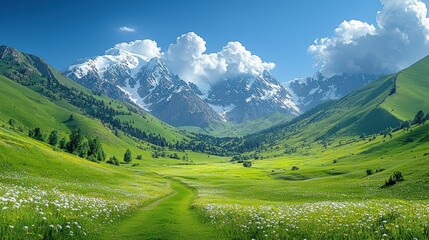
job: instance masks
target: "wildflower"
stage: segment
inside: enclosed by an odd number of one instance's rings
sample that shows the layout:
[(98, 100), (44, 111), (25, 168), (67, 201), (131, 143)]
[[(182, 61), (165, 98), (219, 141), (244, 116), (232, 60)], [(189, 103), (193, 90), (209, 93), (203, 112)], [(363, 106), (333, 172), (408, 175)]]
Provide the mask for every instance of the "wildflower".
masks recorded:
[(8, 207), (6, 206), (2, 208), (2, 211), (4, 211), (8, 209)]

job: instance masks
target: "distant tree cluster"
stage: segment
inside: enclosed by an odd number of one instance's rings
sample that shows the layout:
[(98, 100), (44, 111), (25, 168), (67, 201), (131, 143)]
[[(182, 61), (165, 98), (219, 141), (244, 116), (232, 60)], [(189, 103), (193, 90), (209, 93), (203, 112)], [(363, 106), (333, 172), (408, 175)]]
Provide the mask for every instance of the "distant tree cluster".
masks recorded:
[[(94, 161), (104, 161), (106, 157), (105, 153), (102, 147), (99, 137), (92, 139), (87, 140), (80, 129), (75, 129), (69, 136), (69, 141), (65, 138), (61, 138), (60, 134), (57, 130), (53, 130), (48, 136), (47, 139), (47, 143), (54, 147), (56, 147), (74, 155)], [(46, 138), (41, 129), (38, 127), (33, 130), (29, 130), (29, 137), (33, 138), (40, 141), (45, 141)]]
[(424, 124), (428, 119), (428, 115), (425, 115), (423, 111), (421, 110), (417, 112), (413, 121), (413, 124), (419, 124), (417, 125)]

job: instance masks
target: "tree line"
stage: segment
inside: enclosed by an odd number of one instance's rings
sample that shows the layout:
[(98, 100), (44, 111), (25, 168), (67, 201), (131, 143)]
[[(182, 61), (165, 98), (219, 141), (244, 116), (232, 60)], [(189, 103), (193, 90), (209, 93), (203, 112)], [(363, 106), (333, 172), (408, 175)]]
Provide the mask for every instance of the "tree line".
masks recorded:
[(68, 141), (66, 137), (61, 137), (61, 134), (56, 130), (51, 131), (48, 136), (45, 136), (42, 131), (38, 126), (36, 129), (30, 130), (28, 136), (37, 140), (45, 142), (56, 148), (58, 148), (74, 155), (93, 161), (103, 161), (106, 159), (106, 155), (104, 151), (99, 136), (92, 139), (88, 139), (85, 137), (80, 129), (73, 130), (68, 137)]

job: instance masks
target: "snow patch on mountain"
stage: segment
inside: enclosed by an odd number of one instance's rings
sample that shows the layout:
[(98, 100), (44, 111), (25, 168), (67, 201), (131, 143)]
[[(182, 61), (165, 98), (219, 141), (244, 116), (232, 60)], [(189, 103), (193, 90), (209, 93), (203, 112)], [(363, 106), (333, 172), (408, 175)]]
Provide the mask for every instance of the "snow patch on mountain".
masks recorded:
[(305, 78), (297, 78), (282, 84), (289, 91), (292, 100), (302, 111), (306, 111), (326, 101), (340, 98), (357, 89), (380, 77), (378, 74), (348, 74), (336, 75), (328, 78), (323, 76), (319, 71), (312, 76)]

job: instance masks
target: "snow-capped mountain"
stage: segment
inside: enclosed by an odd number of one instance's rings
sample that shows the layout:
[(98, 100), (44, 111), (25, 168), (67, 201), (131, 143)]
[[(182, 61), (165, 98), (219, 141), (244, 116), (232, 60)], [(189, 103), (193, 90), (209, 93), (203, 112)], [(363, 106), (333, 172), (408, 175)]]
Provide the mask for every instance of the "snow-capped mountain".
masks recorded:
[(111, 49), (106, 51), (106, 55), (81, 60), (69, 67), (65, 72), (68, 77), (94, 91), (105, 94), (111, 97), (122, 100), (127, 100), (127, 95), (117, 87), (126, 87), (127, 83), (127, 80), (133, 82), (133, 78), (137, 75), (138, 71), (150, 60), (143, 56), (120, 49)]
[(305, 78), (297, 78), (283, 84), (286, 89), (292, 94), (293, 100), (300, 109), (304, 112), (328, 100), (337, 99), (342, 97), (374, 80), (378, 79), (381, 75), (373, 74), (348, 74), (336, 75), (328, 78), (323, 76), (319, 71), (313, 76)]
[(82, 60), (70, 66), (65, 73), (70, 78), (96, 92), (102, 93), (114, 98), (133, 102), (167, 123), (177, 126), (195, 126), (206, 127), (216, 122), (227, 121), (238, 123), (262, 117), (275, 112), (297, 115), (300, 111), (293, 102), (291, 95), (267, 70), (258, 76), (245, 74), (219, 81), (207, 92), (203, 94), (197, 85), (183, 80), (169, 70), (160, 58), (149, 59), (134, 53), (118, 49), (107, 51), (105, 55)]
[[(153, 58), (147, 65), (143, 66), (136, 76), (135, 81), (122, 90), (132, 99), (139, 99), (136, 102), (142, 101), (140, 105), (162, 120), (176, 126), (195, 126), (206, 127), (213, 123), (221, 120), (220, 116), (204, 101), (199, 97), (199, 93), (194, 90), (195, 86), (192, 87), (187, 83), (169, 71), (159, 59)], [(137, 94), (134, 98), (132, 92), (137, 90)]]
[(209, 92), (206, 101), (210, 103), (226, 120), (238, 123), (266, 116), (275, 112), (298, 115), (300, 111), (292, 101), (292, 97), (288, 92), (268, 71), (264, 71), (261, 75), (257, 76), (247, 75), (241, 75), (237, 77), (218, 82)]

